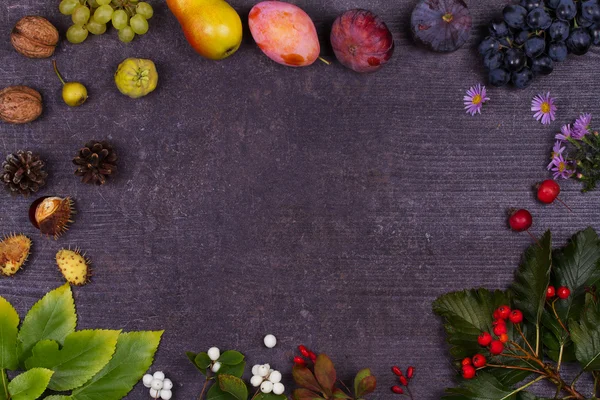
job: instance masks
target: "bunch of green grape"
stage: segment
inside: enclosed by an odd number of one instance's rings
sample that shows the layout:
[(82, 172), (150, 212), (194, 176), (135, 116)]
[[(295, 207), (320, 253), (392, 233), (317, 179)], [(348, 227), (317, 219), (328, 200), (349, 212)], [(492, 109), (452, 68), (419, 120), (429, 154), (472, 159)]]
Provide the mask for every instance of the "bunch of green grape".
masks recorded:
[(153, 16), (154, 11), (151, 5), (147, 2), (135, 0), (62, 0), (59, 5), (59, 9), (62, 14), (71, 16), (73, 24), (68, 30), (66, 35), (69, 42), (77, 44), (85, 41), (89, 33), (100, 35), (105, 33), (109, 22), (118, 30), (118, 36), (121, 41), (127, 43), (132, 41), (136, 35), (142, 35), (148, 32), (149, 28), (148, 20)]

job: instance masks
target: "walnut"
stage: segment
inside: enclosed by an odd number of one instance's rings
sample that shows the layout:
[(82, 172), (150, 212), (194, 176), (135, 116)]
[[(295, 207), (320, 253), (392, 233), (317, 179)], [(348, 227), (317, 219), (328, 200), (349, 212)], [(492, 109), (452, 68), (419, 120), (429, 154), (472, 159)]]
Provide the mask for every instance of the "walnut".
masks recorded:
[(0, 120), (14, 124), (22, 124), (34, 121), (42, 114), (42, 98), (39, 92), (31, 88), (24, 86), (11, 86), (0, 91)]
[(11, 41), (15, 49), (21, 54), (30, 58), (47, 58), (53, 55), (56, 46), (59, 40), (59, 34), (57, 30), (47, 19), (37, 16), (26, 16), (17, 22), (11, 33)]

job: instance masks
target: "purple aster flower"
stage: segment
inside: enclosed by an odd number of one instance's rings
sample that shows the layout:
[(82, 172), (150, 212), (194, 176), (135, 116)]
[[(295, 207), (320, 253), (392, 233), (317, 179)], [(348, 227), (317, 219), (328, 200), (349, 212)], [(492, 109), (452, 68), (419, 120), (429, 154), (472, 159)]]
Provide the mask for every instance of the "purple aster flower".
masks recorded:
[(588, 113), (584, 113), (586, 114), (581, 114), (579, 118), (575, 122), (573, 128), (573, 138), (579, 140), (583, 138), (587, 134), (591, 131), (591, 126), (590, 128), (592, 116)]
[(550, 96), (550, 91), (545, 95), (539, 94), (533, 98), (531, 105), (531, 111), (535, 112), (534, 117), (537, 121), (541, 121), (543, 125), (549, 124), (556, 119), (555, 115), (557, 108), (554, 104), (555, 99)]
[(490, 100), (487, 96), (487, 92), (485, 86), (479, 84), (472, 87), (466, 92), (466, 95), (463, 99), (466, 112), (472, 116), (478, 113), (481, 114), (481, 110), (484, 103)]
[(556, 135), (555, 138), (556, 139), (560, 141), (566, 141), (569, 137), (573, 137), (574, 134), (573, 129), (570, 124), (566, 124), (561, 127), (561, 133)]
[(550, 170), (554, 173), (553, 175), (554, 179), (558, 179), (559, 177), (564, 179), (568, 179), (573, 175), (574, 171), (570, 167), (568, 162), (564, 158), (561, 153), (552, 160), (552, 164)]
[(567, 147), (562, 146), (562, 142), (560, 141), (556, 141), (552, 151), (551, 158), (552, 160), (546, 169), (551, 170), (554, 165), (554, 161), (557, 157), (562, 156), (563, 153), (566, 148)]

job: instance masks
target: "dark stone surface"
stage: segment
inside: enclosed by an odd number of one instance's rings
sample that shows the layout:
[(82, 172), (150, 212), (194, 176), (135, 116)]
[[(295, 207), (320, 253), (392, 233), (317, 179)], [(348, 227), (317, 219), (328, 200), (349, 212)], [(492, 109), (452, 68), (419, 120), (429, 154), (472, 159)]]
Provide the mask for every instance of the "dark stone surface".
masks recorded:
[[(410, 39), (408, 21), (414, 1), (297, 1), (315, 20), (323, 41), (335, 16), (352, 7), (368, 7), (383, 17), (393, 31), (397, 46), (392, 62), (375, 75), (358, 75), (336, 63), (300, 69), (281, 67), (262, 55), (247, 32), (238, 54), (222, 62), (205, 61), (188, 46), (176, 21), (162, 2), (151, 0), (156, 9), (149, 34), (129, 45), (120, 44), (114, 32), (76, 46), (62, 42), (55, 56), (66, 79), (84, 82), (91, 93), (88, 103), (71, 110), (60, 100), (60, 86), (48, 60), (27, 60), (13, 51), (8, 38), (13, 23), (26, 14), (46, 15), (64, 35), (70, 19), (59, 14), (56, 1), (6, 0), (0, 6), (0, 87), (22, 83), (41, 90), (46, 104), (43, 118), (27, 126), (0, 125), (1, 156), (22, 148), (38, 151), (48, 160), (50, 180), (41, 195), (73, 195), (78, 211), (73, 228), (57, 242), (43, 238), (28, 222), (27, 212), (31, 199), (0, 197), (1, 232), (24, 232), (34, 239), (34, 250), (26, 269), (13, 279), (0, 279), (0, 292), (23, 314), (42, 294), (64, 282), (54, 263), (55, 252), (62, 247), (81, 247), (92, 258), (95, 274), (91, 285), (75, 289), (80, 328), (167, 329), (153, 369), (162, 369), (176, 382), (175, 399), (194, 399), (203, 381), (184, 355), (185, 350), (202, 351), (213, 345), (244, 351), (250, 364), (267, 362), (284, 372), (284, 383), (291, 390), (290, 359), (299, 342), (331, 355), (344, 379), (362, 367), (372, 367), (381, 385), (376, 398), (389, 398), (390, 364), (416, 365), (414, 391), (419, 399), (438, 399), (453, 378), (440, 322), (431, 312), (431, 301), (444, 292), (475, 286), (505, 288), (530, 238), (505, 229), (505, 212), (508, 207), (528, 207), (535, 216), (534, 235), (551, 227), (560, 245), (575, 231), (590, 225), (599, 228), (598, 192), (581, 195), (577, 183), (565, 183), (563, 197), (575, 211), (571, 215), (558, 205), (543, 207), (534, 200), (530, 186), (548, 176), (545, 169), (554, 132), (582, 112), (598, 112), (596, 69), (600, 53), (596, 48), (587, 57), (573, 57), (525, 91), (490, 90), (491, 101), (480, 116), (472, 118), (461, 109), (465, 89), (483, 80), (475, 50), (482, 25), (501, 10), (501, 4), (490, 0), (470, 2), (476, 28), (470, 42), (455, 54), (439, 55), (415, 47)], [(73, 175), (72, 157), (83, 143), (92, 138), (112, 140), (120, 153), (119, 178), (102, 188), (83, 185)], [(111, 77), (120, 61), (129, 56), (153, 58), (160, 72), (159, 88), (145, 99), (133, 100), (118, 94)], [(558, 98), (558, 120), (548, 128), (534, 121), (529, 108), (532, 95), (549, 90)], [(280, 342), (273, 351), (262, 346), (262, 336), (273, 332)], [(239, 0), (232, 3), (245, 18), (254, 1)], [(145, 400), (148, 392), (139, 384), (128, 398)]]

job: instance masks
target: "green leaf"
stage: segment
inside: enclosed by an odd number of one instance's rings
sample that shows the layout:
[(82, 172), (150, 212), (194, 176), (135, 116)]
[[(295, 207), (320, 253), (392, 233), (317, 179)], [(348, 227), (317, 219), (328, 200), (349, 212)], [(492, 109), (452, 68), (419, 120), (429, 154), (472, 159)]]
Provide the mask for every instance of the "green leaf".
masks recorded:
[(107, 365), (87, 383), (82, 387), (74, 391), (72, 395), (73, 400), (119, 400), (126, 396), (149, 368), (152, 363), (154, 355), (159, 345), (161, 337), (164, 331), (144, 331), (140, 332), (121, 333), (118, 339), (115, 353)]
[(186, 355), (193, 365), (204, 375), (206, 375), (206, 368), (202, 368), (197, 365), (195, 361), (197, 354), (192, 352), (186, 352)]
[(295, 389), (292, 396), (294, 400), (321, 400), (324, 398), (310, 390), (305, 388), (300, 388), (302, 389)]
[(260, 392), (255, 398), (255, 400), (286, 400), (288, 396), (282, 395), (284, 394), (278, 395), (277, 395), (273, 393), (264, 393)]
[(9, 381), (5, 370), (0, 370), (0, 400), (7, 400), (9, 396), (8, 389), (8, 383)]
[(196, 365), (200, 368), (204, 368), (205, 369), (209, 367), (211, 365), (212, 361), (206, 352), (202, 352), (197, 354), (195, 359), (194, 361)]
[(441, 400), (518, 400), (531, 399), (531, 397), (521, 397), (519, 389), (511, 389), (500, 382), (493, 376), (485, 372), (478, 372), (477, 379), (467, 380), (463, 381), (460, 387), (447, 389), (445, 394)]
[(514, 302), (517, 309), (521, 310), (528, 321), (536, 325), (539, 325), (546, 301), (546, 292), (550, 282), (550, 275), (552, 263), (552, 244), (550, 231), (548, 231), (539, 239), (539, 245), (535, 244), (528, 248), (524, 255), (524, 260), (516, 272), (515, 281), (511, 288), (514, 294)]
[(357, 398), (361, 397), (362, 396), (358, 395), (360, 382), (365, 378), (372, 375), (372, 373), (370, 369), (366, 368), (359, 371), (355, 377), (354, 382), (354, 392)]
[(217, 375), (232, 375), (241, 378), (244, 372), (245, 367), (247, 362), (243, 362), (236, 365), (222, 365), (218, 372), (217, 371)]
[(225, 392), (221, 390), (219, 384), (213, 384), (208, 391), (206, 396), (206, 400), (238, 400), (232, 394)]
[(235, 376), (229, 375), (224, 375), (222, 374), (218, 376), (219, 387), (223, 391), (229, 393), (234, 396), (238, 400), (247, 400), (248, 396), (248, 390), (246, 385), (243, 380)]
[(45, 397), (44, 400), (70, 400), (73, 398), (70, 396), (57, 395), (53, 395), (51, 396)]
[(589, 371), (600, 370), (600, 312), (597, 307), (590, 307), (582, 314), (580, 323), (571, 320), (569, 325), (571, 334), (571, 338), (575, 346), (575, 355), (585, 371)]
[(81, 330), (73, 333), (66, 337), (64, 345), (60, 350), (57, 342), (49, 340), (40, 341), (32, 350), (32, 356), (24, 362), (27, 369), (38, 367), (46, 368), (55, 371), (48, 388), (57, 391), (65, 391), (75, 389), (88, 381), (108, 363), (114, 353), (120, 331), (112, 330)]
[(320, 393), (323, 391), (310, 369), (303, 365), (295, 364), (292, 370), (292, 373), (294, 380), (298, 386), (300, 386), (313, 392)]
[(348, 400), (352, 399), (351, 397), (342, 390), (339, 388), (335, 388), (333, 392), (333, 398), (338, 399), (343, 399)]
[(321, 387), (324, 389), (324, 393), (329, 397), (332, 394), (337, 377), (335, 368), (333, 363), (327, 355), (323, 354), (319, 354), (315, 362), (314, 369), (314, 374)]
[(77, 319), (72, 293), (69, 285), (66, 284), (48, 293), (31, 308), (25, 318), (19, 332), (18, 339), (20, 343), (21, 357), (21, 363), (31, 355), (31, 350), (38, 341), (45, 340), (54, 340), (62, 345), (66, 337), (75, 330)]
[(17, 338), (19, 321), (19, 317), (16, 311), (8, 301), (2, 297), (0, 297), (0, 369), (15, 370), (18, 368), (17, 346)]
[(33, 400), (39, 398), (44, 393), (53, 374), (53, 371), (42, 368), (33, 368), (17, 376), (7, 385), (11, 396), (11, 400)]
[(240, 363), (244, 360), (244, 355), (241, 353), (237, 351), (233, 350), (228, 350), (221, 354), (221, 355), (218, 360), (221, 364), (226, 365), (236, 365)]
[(373, 376), (369, 376), (365, 378), (360, 382), (358, 387), (359, 389), (356, 394), (357, 398), (359, 398), (371, 393), (375, 391), (376, 387), (376, 378)]

